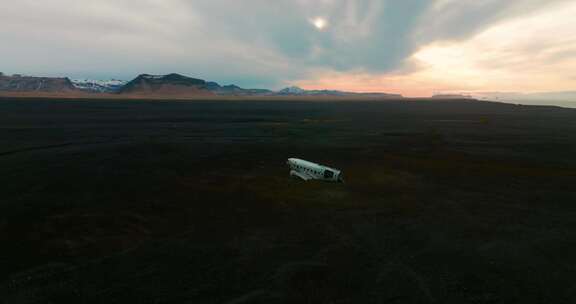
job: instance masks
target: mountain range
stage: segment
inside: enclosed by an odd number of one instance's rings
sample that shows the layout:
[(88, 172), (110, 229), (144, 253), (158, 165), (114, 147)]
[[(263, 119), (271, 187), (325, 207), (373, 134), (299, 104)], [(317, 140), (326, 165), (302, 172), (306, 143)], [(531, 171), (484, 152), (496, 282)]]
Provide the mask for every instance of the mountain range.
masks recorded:
[(69, 78), (61, 78), (39, 77), (26, 76), (18, 75), (6, 76), (0, 73), (0, 92), (52, 92), (50, 93), (59, 92), (68, 92), (77, 90), (77, 89)]
[(143, 74), (128, 82), (120, 80), (106, 80), (108, 81), (79, 79), (39, 77), (16, 75), (8, 76), (0, 73), (0, 96), (48, 96), (97, 97), (162, 98), (189, 98), (209, 96), (275, 96), (280, 97), (284, 96), (319, 97), (362, 97), (385, 98), (402, 98), (402, 95), (382, 93), (358, 93), (330, 90), (306, 90), (295, 86), (276, 91), (264, 89), (245, 89), (235, 85), (221, 85), (217, 83), (189, 77), (178, 74), (157, 75)]

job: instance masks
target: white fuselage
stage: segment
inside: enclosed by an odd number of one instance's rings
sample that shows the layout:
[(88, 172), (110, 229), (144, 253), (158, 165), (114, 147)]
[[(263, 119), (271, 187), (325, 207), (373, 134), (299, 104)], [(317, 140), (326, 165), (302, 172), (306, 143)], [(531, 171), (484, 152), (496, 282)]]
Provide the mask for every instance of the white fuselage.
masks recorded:
[(294, 158), (289, 158), (287, 163), (290, 168), (290, 175), (297, 177), (304, 180), (318, 180), (334, 182), (342, 182), (342, 174), (340, 170), (335, 169), (300, 159)]

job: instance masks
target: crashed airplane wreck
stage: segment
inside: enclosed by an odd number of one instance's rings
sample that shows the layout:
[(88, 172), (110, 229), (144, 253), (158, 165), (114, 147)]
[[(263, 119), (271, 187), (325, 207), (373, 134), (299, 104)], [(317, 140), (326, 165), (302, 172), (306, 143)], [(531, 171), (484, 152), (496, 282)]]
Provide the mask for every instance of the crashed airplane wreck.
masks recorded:
[(288, 158), (287, 163), (290, 169), (290, 176), (298, 178), (305, 181), (313, 180), (317, 180), (331, 182), (337, 182), (342, 183), (344, 182), (342, 174), (340, 170), (328, 167), (318, 164), (304, 160), (296, 158)]

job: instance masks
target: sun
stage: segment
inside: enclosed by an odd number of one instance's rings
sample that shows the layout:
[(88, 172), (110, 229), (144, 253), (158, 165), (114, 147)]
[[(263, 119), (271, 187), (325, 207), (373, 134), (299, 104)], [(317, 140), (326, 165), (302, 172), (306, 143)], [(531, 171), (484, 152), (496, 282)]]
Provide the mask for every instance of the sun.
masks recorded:
[(321, 31), (325, 29), (328, 25), (328, 21), (325, 18), (321, 17), (317, 17), (313, 19), (312, 18), (311, 22), (314, 27), (318, 30)]

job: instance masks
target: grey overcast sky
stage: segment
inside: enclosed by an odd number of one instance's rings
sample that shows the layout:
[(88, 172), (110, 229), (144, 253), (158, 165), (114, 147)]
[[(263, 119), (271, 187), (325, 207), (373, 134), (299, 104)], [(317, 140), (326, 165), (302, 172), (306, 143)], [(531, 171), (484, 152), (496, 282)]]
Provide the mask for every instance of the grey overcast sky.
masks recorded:
[(233, 83), (246, 87), (277, 88), (288, 85), (300, 85), (307, 88), (327, 88), (360, 91), (385, 91), (413, 95), (427, 95), (435, 91), (559, 91), (576, 89), (576, 1), (560, 0), (0, 0), (0, 71), (7, 73), (104, 79), (114, 78), (129, 79), (141, 73), (163, 74), (174, 72), (227, 84)]

